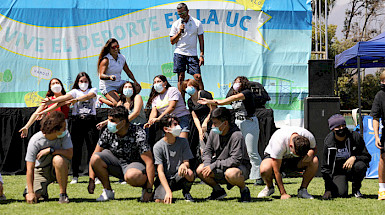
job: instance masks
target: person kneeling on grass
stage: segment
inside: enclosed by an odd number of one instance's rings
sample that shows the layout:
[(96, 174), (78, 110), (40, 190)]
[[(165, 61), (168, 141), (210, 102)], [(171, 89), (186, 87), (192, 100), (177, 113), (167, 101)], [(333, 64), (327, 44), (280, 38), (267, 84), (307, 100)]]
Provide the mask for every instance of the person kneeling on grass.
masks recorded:
[(108, 115), (108, 120), (107, 129), (101, 135), (90, 161), (88, 193), (93, 194), (95, 187), (95, 176), (99, 179), (103, 185), (104, 189), (97, 201), (105, 201), (114, 199), (114, 192), (111, 187), (109, 175), (122, 179), (132, 186), (143, 187), (141, 201), (147, 202), (151, 200), (155, 171), (152, 154), (147, 140), (145, 131), (142, 127), (130, 123), (128, 118), (129, 114), (127, 109), (122, 106), (117, 106), (109, 110)]
[(291, 197), (286, 191), (283, 184), (281, 172), (289, 173), (293, 172), (297, 172), (305, 170), (303, 174), (303, 178), (300, 189), (298, 191), (298, 198), (313, 199), (315, 198), (307, 192), (307, 188), (310, 182), (314, 177), (318, 169), (318, 159), (316, 155), (316, 142), (314, 136), (306, 129), (299, 127), (291, 126), (293, 127), (284, 127), (276, 131), (272, 136), (265, 150), (264, 155), (265, 156), (260, 167), (260, 172), (263, 179), (267, 186), (258, 194), (258, 198), (270, 196), (274, 193), (274, 189), (273, 180), (274, 176), (281, 195), (281, 199), (287, 199)]
[(194, 202), (194, 200), (190, 194), (191, 187), (195, 178), (193, 171), (189, 167), (189, 159), (193, 158), (187, 139), (179, 137), (182, 129), (179, 123), (179, 119), (175, 116), (167, 114), (161, 119), (160, 123), (166, 135), (154, 145), (154, 153), (155, 163), (157, 166), (158, 176), (158, 180), (155, 181), (155, 189), (154, 198), (156, 202), (162, 202), (168, 204), (172, 204), (172, 191), (183, 189), (182, 190), (185, 200), (190, 202)]
[(59, 203), (70, 203), (66, 192), (68, 176), (69, 165), (73, 155), (73, 147), (70, 136), (66, 127), (65, 115), (61, 112), (55, 111), (46, 116), (41, 123), (41, 131), (32, 136), (28, 144), (27, 152), (25, 157), (27, 170), (26, 175), (27, 186), (23, 194), (27, 203), (36, 203), (38, 199), (48, 200), (47, 186), (52, 182), (57, 181), (59, 185), (60, 191)]
[(241, 132), (231, 119), (231, 115), (229, 110), (223, 107), (212, 110), (211, 117), (213, 126), (210, 132), (202, 157), (203, 163), (197, 169), (197, 174), (200, 179), (213, 188), (211, 195), (206, 199), (211, 200), (220, 200), (227, 196), (226, 191), (218, 184), (227, 184), (227, 188), (230, 189), (234, 186), (238, 186), (240, 188), (241, 198), (241, 202), (247, 202), (251, 201), (250, 192), (245, 183), (249, 176), (251, 165), (247, 151), (244, 138)]

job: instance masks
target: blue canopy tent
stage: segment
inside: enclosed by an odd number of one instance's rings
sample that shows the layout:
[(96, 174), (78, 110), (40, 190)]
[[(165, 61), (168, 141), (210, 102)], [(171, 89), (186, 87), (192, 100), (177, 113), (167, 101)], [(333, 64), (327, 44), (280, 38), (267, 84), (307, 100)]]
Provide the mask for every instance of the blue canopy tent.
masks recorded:
[[(363, 41), (359, 42), (354, 46), (338, 55), (335, 58), (335, 68), (357, 68), (359, 72), (362, 67), (363, 68), (385, 67), (385, 32), (372, 39), (368, 41)], [(359, 109), (360, 125), (362, 124), (361, 111), (361, 97), (360, 86), (361, 82), (360, 73), (358, 72), (358, 104)]]

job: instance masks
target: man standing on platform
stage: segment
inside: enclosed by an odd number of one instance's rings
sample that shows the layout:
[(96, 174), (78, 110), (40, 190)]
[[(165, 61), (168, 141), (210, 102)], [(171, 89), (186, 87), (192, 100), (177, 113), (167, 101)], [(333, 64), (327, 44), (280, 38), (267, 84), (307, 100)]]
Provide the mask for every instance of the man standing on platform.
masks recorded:
[(379, 119), (382, 118), (382, 123), (384, 126), (385, 112), (385, 71), (381, 73), (380, 77), (381, 89), (376, 95), (372, 105), (371, 114), (370, 114), (373, 118), (373, 126), (375, 138), (375, 144), (380, 150), (381, 154), (378, 169), (379, 186), (378, 197), (379, 200), (385, 200), (385, 153), (384, 146), (385, 138), (384, 134), (385, 129), (382, 127), (382, 135), (380, 140), (379, 133)]
[[(204, 87), (201, 76), (200, 66), (204, 65), (204, 41), (202, 23), (197, 19), (189, 15), (189, 11), (187, 5), (184, 3), (179, 3), (177, 6), (177, 12), (180, 18), (174, 22), (171, 28), (170, 34), (170, 41), (172, 45), (177, 44), (174, 53), (174, 73), (178, 73), (178, 88), (184, 98), (184, 92), (182, 92), (182, 84), (185, 78), (185, 73), (186, 69), (189, 74), (193, 76), (195, 80), (199, 83), (199, 89), (203, 91)], [(200, 55), (198, 60), (197, 51), (197, 39), (199, 40), (200, 48)]]

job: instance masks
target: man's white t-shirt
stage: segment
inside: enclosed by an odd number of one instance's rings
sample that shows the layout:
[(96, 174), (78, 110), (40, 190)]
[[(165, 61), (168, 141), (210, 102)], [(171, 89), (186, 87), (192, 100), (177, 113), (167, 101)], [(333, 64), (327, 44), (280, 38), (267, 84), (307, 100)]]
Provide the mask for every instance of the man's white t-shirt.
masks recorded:
[(315, 148), (316, 146), (316, 142), (314, 137), (313, 134), (306, 129), (301, 127), (293, 126), (286, 126), (288, 127), (283, 127), (275, 132), (272, 136), (264, 152), (266, 154), (270, 154), (270, 158), (281, 159), (291, 157), (289, 145), (290, 141), (290, 138), (293, 133), (297, 133), (298, 135), (303, 136), (309, 139), (310, 143), (310, 148)]
[(88, 100), (78, 102), (73, 105), (72, 114), (73, 115), (96, 115), (96, 110), (95, 105), (97, 97), (97, 89), (95, 88), (89, 88), (84, 92), (79, 89), (74, 89), (69, 92), (74, 99), (78, 98), (82, 96), (86, 95), (91, 92), (95, 94), (95, 97), (92, 98)]
[[(176, 47), (174, 53), (175, 53), (187, 56), (197, 56), (197, 43), (198, 35), (203, 35), (204, 31), (203, 30), (202, 23), (197, 19), (189, 15), (189, 19), (185, 25), (184, 32), (181, 36), (179, 40), (176, 44)], [(175, 35), (179, 32), (179, 28), (182, 23), (182, 19), (180, 17), (178, 20), (173, 23), (169, 36), (171, 37)]]

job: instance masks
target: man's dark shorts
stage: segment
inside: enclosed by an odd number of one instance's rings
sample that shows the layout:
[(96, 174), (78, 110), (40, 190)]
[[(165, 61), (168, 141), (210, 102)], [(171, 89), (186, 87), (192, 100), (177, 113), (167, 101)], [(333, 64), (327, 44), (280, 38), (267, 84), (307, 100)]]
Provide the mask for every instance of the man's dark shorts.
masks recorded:
[(200, 74), (199, 60), (197, 56), (187, 56), (175, 53), (174, 54), (174, 67), (173, 71), (174, 73), (178, 73), (185, 72), (187, 67), (187, 73), (191, 75), (198, 74)]
[[(280, 172), (283, 173), (283, 171), (286, 175), (290, 175), (298, 173), (304, 171), (306, 167), (298, 168), (298, 166), (299, 162), (304, 158), (298, 157), (294, 157), (290, 158), (286, 158), (282, 159), (282, 163), (280, 168)], [(272, 158), (270, 155), (270, 154), (265, 154), (263, 159)]]
[[(213, 170), (212, 171), (214, 175), (214, 179), (217, 183), (222, 184), (226, 184), (228, 183), (225, 177), (225, 173), (227, 169), (225, 170), (219, 169), (217, 168)], [(237, 167), (233, 167), (233, 168), (237, 168), (241, 170), (242, 172), (243, 177), (244, 175), (244, 180), (247, 180), (249, 178), (250, 172), (250, 168), (246, 167), (246, 166), (241, 164)]]
[[(183, 192), (189, 192), (191, 188), (192, 182), (187, 181), (187, 179), (178, 175), (178, 173), (176, 173), (176, 174), (173, 178), (169, 179), (167, 179), (169, 186), (172, 192), (174, 191), (183, 190)], [(165, 189), (158, 178), (156, 179), (154, 183), (155, 188), (154, 195), (154, 199), (159, 199), (164, 200), (166, 193)]]
[(107, 164), (107, 168), (109, 175), (111, 175), (117, 178), (125, 180), (124, 179), (124, 175), (128, 169), (134, 168), (139, 170), (144, 174), (146, 174), (146, 170), (145, 165), (139, 162), (125, 163), (121, 163), (117, 157), (113, 155), (113, 153), (109, 150), (106, 149), (101, 152), (97, 152), (96, 154)]

